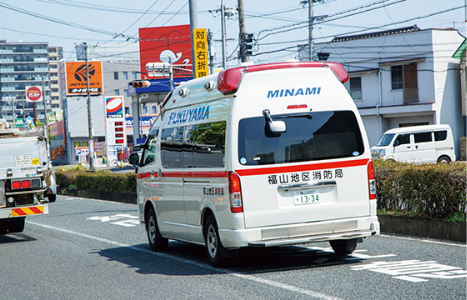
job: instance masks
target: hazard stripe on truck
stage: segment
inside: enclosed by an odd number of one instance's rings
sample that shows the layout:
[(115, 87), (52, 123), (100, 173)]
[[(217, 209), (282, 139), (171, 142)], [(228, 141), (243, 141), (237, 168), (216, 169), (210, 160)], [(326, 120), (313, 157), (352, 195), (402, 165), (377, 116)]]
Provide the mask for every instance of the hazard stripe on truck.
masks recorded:
[(36, 207), (17, 208), (12, 209), (11, 211), (11, 215), (12, 217), (23, 216), (39, 214), (43, 214), (44, 212), (44, 207), (42, 206), (34, 206)]

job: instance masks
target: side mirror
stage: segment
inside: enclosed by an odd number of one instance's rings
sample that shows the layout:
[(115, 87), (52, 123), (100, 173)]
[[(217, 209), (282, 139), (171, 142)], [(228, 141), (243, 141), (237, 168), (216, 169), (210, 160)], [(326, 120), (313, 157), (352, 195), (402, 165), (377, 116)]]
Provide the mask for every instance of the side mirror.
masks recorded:
[(138, 166), (139, 164), (139, 157), (138, 153), (134, 153), (130, 154), (130, 155), (128, 159), (129, 163), (134, 166)]
[(270, 115), (270, 111), (268, 109), (264, 109), (263, 112), (264, 117), (265, 115), (266, 121), (266, 125), (271, 133), (275, 134), (279, 134), (287, 132), (286, 131), (286, 125), (284, 121), (274, 121)]

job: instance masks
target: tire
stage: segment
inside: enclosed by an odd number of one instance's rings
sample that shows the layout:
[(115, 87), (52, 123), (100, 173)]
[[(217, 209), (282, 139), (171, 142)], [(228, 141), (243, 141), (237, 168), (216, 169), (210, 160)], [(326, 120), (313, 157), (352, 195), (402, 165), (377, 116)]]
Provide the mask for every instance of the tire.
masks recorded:
[(353, 239), (349, 240), (338, 240), (330, 241), (330, 244), (335, 253), (340, 255), (347, 254), (351, 254), (356, 248), (357, 244), (357, 240)]
[(25, 219), (24, 217), (22, 218), (18, 218), (10, 221), (9, 228), (9, 233), (14, 233), (23, 232), (25, 225)]
[(157, 221), (155, 214), (153, 209), (152, 208), (147, 212), (146, 223), (146, 227), (148, 239), (149, 244), (152, 250), (156, 252), (162, 252), (166, 250), (168, 245), (168, 239), (162, 237), (158, 228)]
[(56, 195), (54, 194), (49, 194), (47, 195), (49, 202), (55, 202), (56, 200)]
[(451, 159), (447, 156), (442, 156), (438, 158), (437, 162), (440, 164), (447, 164), (451, 162)]
[(221, 256), (221, 252), (225, 251), (219, 237), (217, 224), (215, 219), (213, 215), (210, 215), (207, 219), (205, 224), (204, 231), (206, 250), (207, 255), (210, 262), (214, 267), (221, 267), (225, 265), (226, 259)]

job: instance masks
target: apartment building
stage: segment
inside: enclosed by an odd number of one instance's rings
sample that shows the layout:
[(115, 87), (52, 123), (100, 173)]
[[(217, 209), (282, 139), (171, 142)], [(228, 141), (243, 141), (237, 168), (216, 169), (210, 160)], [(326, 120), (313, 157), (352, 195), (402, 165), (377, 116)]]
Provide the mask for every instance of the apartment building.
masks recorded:
[(44, 94), (47, 101), (47, 111), (59, 108), (58, 72), (57, 64), (63, 55), (61, 47), (49, 47), (48, 43), (44, 42), (18, 42), (14, 43), (4, 40), (0, 40), (0, 117), (7, 120), (10, 123), (30, 117), (35, 120), (45, 121), (45, 115), (44, 105), (42, 101), (37, 103), (34, 110), (34, 104), (25, 100), (26, 88), (30, 86), (40, 86), (44, 85)]

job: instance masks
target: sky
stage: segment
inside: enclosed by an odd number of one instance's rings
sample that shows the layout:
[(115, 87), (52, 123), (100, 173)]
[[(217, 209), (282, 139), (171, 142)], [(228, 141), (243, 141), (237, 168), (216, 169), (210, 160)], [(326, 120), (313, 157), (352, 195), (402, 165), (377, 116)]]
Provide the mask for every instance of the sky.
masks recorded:
[[(92, 0), (0, 0), (0, 39), (9, 42), (47, 42), (52, 46), (63, 46), (65, 60), (75, 60), (75, 46), (85, 42), (105, 59), (104, 53), (122, 52), (121, 59), (138, 59), (138, 28), (190, 24), (188, 0)], [(416, 25), (421, 29), (434, 28), (457, 28), (462, 35), (466, 37), (466, 0), (325, 0), (324, 3), (315, 3), (313, 12), (316, 18), (314, 22), (313, 39), (315, 43), (330, 41), (335, 36), (359, 34)], [(244, 4), (246, 33), (253, 33), (254, 41), (253, 55), (248, 60), (256, 63), (279, 62), (297, 57), (297, 45), (308, 44), (308, 5), (299, 0), (284, 1), (274, 0), (243, 0)], [(216, 11), (220, 9), (221, 0), (196, 0), (198, 28), (207, 28), (213, 32), (215, 60), (216, 65), (222, 64), (221, 31), (221, 17)], [(229, 67), (238, 65), (237, 52), (239, 26), (237, 13), (226, 20), (227, 54)], [(238, 5), (238, 0), (224, 0), (225, 7), (235, 9)]]

